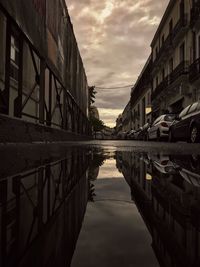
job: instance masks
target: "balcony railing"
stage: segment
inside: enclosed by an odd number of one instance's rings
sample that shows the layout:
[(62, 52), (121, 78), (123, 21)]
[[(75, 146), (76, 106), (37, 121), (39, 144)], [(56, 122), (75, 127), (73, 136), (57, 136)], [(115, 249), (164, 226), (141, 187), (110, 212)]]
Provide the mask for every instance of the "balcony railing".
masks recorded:
[(171, 74), (166, 77), (156, 88), (152, 94), (152, 100), (153, 100), (164, 90), (181, 76), (183, 75), (187, 75), (188, 73), (188, 65), (186, 61), (183, 61), (173, 70)]
[(179, 20), (175, 26), (172, 32), (172, 39), (174, 39), (181, 30), (182, 28), (186, 27), (187, 23), (187, 14), (183, 14), (185, 15), (181, 16)]
[(161, 57), (164, 51), (165, 51), (170, 48), (170, 47), (172, 44), (172, 36), (171, 34), (169, 35), (168, 36), (161, 47), (157, 55), (156, 56), (155, 61), (154, 59), (154, 64), (158, 62), (158, 61)]
[(200, 78), (200, 58), (199, 58), (193, 62), (190, 66), (189, 71), (189, 78), (190, 82), (194, 82), (196, 79)]
[(187, 74), (188, 74), (188, 63), (186, 61), (182, 61), (173, 71), (169, 76), (169, 81), (168, 79), (169, 84), (171, 84), (182, 75)]
[(190, 22), (191, 26), (195, 26), (194, 25), (199, 19), (200, 21), (200, 0), (196, 1), (198, 2), (194, 2), (193, 7), (191, 9), (191, 14), (190, 18), (191, 16), (191, 20)]
[(152, 94), (152, 99), (155, 99), (164, 89), (168, 87), (168, 75), (156, 88), (154, 92)]
[(161, 47), (154, 61), (154, 64), (156, 64), (164, 53), (170, 48), (172, 44), (174, 39), (175, 39), (179, 32), (181, 32), (181, 29), (185, 28), (187, 25), (187, 14), (183, 14), (185, 15), (181, 16), (179, 20), (172, 31), (168, 36)]

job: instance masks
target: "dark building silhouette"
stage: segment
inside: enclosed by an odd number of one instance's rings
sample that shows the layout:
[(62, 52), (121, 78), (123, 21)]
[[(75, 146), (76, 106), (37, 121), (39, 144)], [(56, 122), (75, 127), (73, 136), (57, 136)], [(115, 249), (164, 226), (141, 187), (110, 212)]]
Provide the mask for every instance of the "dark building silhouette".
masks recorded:
[[(34, 128), (31, 123), (48, 126), (52, 128), (61, 129), (77, 135), (89, 135), (89, 124), (87, 119), (88, 109), (88, 90), (87, 79), (82, 61), (66, 5), (64, 0), (2, 0), (0, 2), (0, 55), (1, 59), (0, 74), (0, 113), (8, 115), (11, 119), (8, 123), (3, 125), (5, 129), (10, 130), (9, 125), (13, 125), (24, 132), (24, 125), (18, 120), (13, 120), (13, 118), (19, 118), (29, 123), (25, 124), (30, 127), (30, 132), (34, 133)], [(54, 139), (68, 138), (63, 135), (59, 136), (58, 132), (51, 130), (47, 127), (43, 132), (50, 132)], [(42, 135), (37, 133), (31, 136), (32, 139), (51, 139), (48, 135)], [(11, 135), (10, 138), (17, 142), (16, 137)], [(10, 141), (6, 139), (2, 141)]]

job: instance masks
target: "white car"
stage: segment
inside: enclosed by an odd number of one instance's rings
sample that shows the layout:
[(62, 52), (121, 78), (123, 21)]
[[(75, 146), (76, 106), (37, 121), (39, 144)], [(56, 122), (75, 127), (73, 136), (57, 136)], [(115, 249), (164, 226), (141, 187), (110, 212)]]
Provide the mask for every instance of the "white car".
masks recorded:
[(159, 141), (162, 138), (168, 138), (169, 132), (169, 128), (175, 119), (176, 115), (174, 114), (166, 114), (157, 118), (153, 123), (148, 130), (148, 140), (152, 140), (155, 139)]

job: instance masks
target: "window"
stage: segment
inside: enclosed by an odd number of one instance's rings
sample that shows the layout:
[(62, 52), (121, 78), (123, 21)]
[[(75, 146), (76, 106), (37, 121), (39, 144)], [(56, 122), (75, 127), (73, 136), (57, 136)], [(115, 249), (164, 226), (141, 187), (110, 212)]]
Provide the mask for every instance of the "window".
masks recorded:
[(169, 23), (169, 35), (171, 35), (173, 30), (173, 20), (171, 19)]
[(158, 76), (156, 76), (156, 88), (158, 85)]
[(179, 9), (180, 11), (180, 17), (181, 19), (184, 18), (185, 6), (184, 0), (181, 0)]
[(172, 73), (173, 69), (173, 64), (174, 66), (173, 59), (172, 57), (169, 61), (169, 73)]
[(149, 91), (147, 98), (147, 105), (150, 106), (151, 104), (151, 93)]
[(153, 125), (157, 124), (163, 117), (164, 116), (162, 116), (158, 117), (154, 122)]
[(19, 64), (19, 41), (13, 36), (11, 36), (11, 48), (10, 55), (11, 65), (10, 76), (17, 81), (18, 81)]
[(184, 41), (180, 47), (180, 62), (181, 64), (184, 60), (185, 62), (185, 44)]
[(167, 114), (164, 118), (164, 121), (170, 121), (168, 122), (174, 121), (176, 116), (172, 114), (168, 115)]
[(180, 118), (184, 117), (187, 113), (189, 109), (191, 106), (192, 105), (189, 106), (184, 109), (183, 110), (179, 115)]
[(197, 110), (198, 102), (197, 102), (193, 104), (192, 105), (189, 110), (189, 113), (192, 113), (196, 111)]
[(156, 47), (156, 59), (158, 55), (158, 47)]
[(138, 110), (137, 113), (138, 111), (137, 115), (140, 116), (140, 105), (138, 103)]
[(200, 102), (198, 102), (198, 105), (197, 110), (200, 111)]
[(200, 59), (200, 35), (198, 38), (198, 56)]
[(165, 40), (164, 33), (162, 36), (162, 47), (163, 45)]
[(162, 72), (162, 80), (166, 79), (165, 78), (165, 69), (163, 67)]
[(197, 33), (193, 32), (193, 50), (192, 48), (193, 52), (193, 61), (195, 61), (196, 57), (196, 34)]

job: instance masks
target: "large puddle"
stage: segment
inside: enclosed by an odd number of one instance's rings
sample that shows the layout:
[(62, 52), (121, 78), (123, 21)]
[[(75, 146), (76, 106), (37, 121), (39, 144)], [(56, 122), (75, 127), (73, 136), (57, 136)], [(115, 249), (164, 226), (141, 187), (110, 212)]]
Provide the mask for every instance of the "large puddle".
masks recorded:
[(115, 147), (102, 147), (81, 146), (64, 148), (55, 151), (41, 152), (39, 156), (36, 151), (29, 148), (29, 153), (20, 153), (19, 149), (13, 151), (10, 161), (8, 152), (1, 158), (0, 177), (0, 266), (36, 266), (47, 267), (51, 266), (80, 267), (117, 266), (158, 267), (195, 267), (200, 266), (200, 155), (194, 154), (187, 155), (181, 154), (168, 154), (131, 151), (131, 149), (119, 149)]

